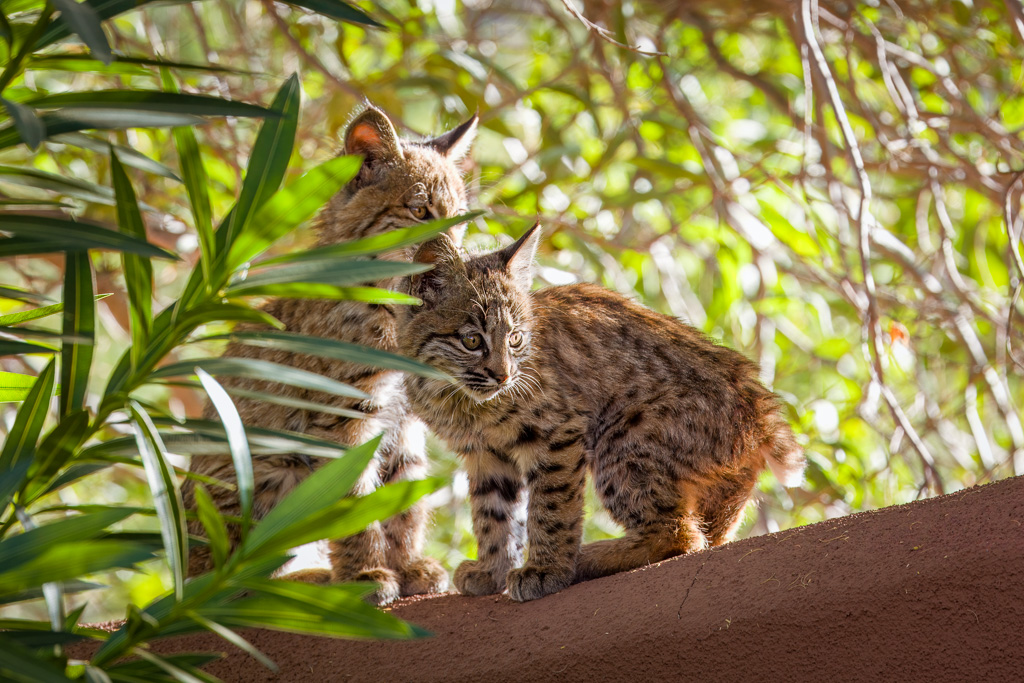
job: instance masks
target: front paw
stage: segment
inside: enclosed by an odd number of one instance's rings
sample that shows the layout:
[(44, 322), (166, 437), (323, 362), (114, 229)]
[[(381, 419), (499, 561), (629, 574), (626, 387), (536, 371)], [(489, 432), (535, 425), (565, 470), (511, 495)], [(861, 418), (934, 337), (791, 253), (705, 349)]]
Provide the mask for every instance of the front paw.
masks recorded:
[(332, 582), (336, 583), (353, 581), (360, 582), (371, 582), (379, 584), (377, 590), (366, 597), (367, 602), (380, 606), (387, 605), (401, 596), (399, 574), (393, 570), (383, 567), (376, 567), (363, 570), (351, 575), (334, 575)]
[(503, 588), (494, 577), (493, 572), (483, 567), (479, 561), (468, 560), (461, 563), (454, 573), (453, 581), (458, 591), (464, 595), (479, 596), (495, 594), (501, 592)]
[(510, 598), (519, 602), (534, 600), (559, 591), (569, 586), (572, 580), (572, 572), (560, 567), (541, 567), (528, 564), (520, 568), (509, 570), (506, 581), (507, 589)]
[(399, 571), (401, 596), (406, 596), (445, 592), (448, 587), (448, 574), (438, 560), (427, 557), (420, 557), (401, 567)]

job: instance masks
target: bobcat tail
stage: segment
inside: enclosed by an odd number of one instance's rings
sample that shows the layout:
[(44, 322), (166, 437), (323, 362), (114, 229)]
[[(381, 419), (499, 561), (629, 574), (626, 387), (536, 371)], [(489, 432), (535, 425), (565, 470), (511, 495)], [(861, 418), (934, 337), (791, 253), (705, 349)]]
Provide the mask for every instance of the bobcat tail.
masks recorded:
[(766, 463), (778, 481), (785, 487), (796, 487), (801, 485), (803, 481), (803, 475), (806, 463), (802, 447), (797, 443), (794, 435), (789, 425), (781, 416), (776, 413), (772, 421), (769, 440), (763, 447)]

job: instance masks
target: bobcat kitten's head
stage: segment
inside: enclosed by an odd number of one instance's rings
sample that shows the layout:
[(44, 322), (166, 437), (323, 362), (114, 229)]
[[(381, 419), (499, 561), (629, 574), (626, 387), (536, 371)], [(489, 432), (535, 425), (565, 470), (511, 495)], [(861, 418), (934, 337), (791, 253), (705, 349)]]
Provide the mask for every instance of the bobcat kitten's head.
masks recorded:
[[(369, 236), (431, 220), (459, 215), (467, 210), (467, 194), (458, 165), (468, 152), (476, 135), (478, 119), (476, 115), (452, 130), (438, 137), (420, 142), (399, 139), (391, 122), (382, 111), (370, 105), (352, 120), (345, 133), (343, 153), (363, 156), (363, 162), (358, 174), (325, 208), (318, 221), (319, 243), (325, 245)], [(461, 230), (455, 236), (461, 240)]]
[(433, 270), (409, 278), (409, 292), (423, 301), (420, 307), (403, 307), (399, 324), (399, 338), (402, 353), (440, 369), (455, 377), (463, 393), (478, 402), (485, 402), (508, 392), (526, 391), (532, 379), (526, 364), (530, 356), (533, 319), (530, 292), (534, 259), (540, 235), (539, 225), (533, 227), (517, 242), (503, 249), (463, 261), (454, 242), (444, 234), (420, 247), (413, 261), (435, 264)]

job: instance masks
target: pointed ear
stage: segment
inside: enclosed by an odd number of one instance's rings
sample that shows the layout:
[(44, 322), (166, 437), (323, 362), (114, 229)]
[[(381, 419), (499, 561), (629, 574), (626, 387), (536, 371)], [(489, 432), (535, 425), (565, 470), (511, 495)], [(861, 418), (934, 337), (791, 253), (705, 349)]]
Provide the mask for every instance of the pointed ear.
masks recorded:
[(404, 158), (400, 143), (393, 125), (384, 113), (370, 104), (366, 109), (356, 116), (345, 131), (344, 146), (344, 153), (363, 156), (363, 166), (358, 177), (364, 182), (372, 178), (375, 166)]
[(444, 233), (425, 243), (420, 247), (413, 258), (414, 262), (435, 265), (432, 270), (409, 277), (409, 293), (423, 300), (425, 306), (432, 307), (441, 299), (441, 293), (454, 277), (465, 272), (465, 265), (453, 240)]
[(478, 114), (474, 114), (470, 119), (447, 133), (446, 133), (425, 143), (442, 155), (454, 162), (458, 162), (465, 157), (472, 145), (476, 135), (479, 118)]
[(516, 242), (499, 252), (506, 268), (511, 274), (521, 289), (528, 292), (531, 288), (533, 280), (534, 264), (541, 233), (540, 223), (536, 223)]

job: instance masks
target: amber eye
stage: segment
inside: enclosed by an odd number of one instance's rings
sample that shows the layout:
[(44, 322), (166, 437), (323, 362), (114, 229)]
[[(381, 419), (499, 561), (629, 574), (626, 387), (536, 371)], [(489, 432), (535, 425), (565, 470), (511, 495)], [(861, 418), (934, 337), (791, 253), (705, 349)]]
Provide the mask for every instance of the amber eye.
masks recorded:
[(481, 346), (482, 338), (478, 333), (462, 336), (461, 341), (464, 347), (469, 350), (476, 350)]
[(427, 213), (427, 208), (424, 206), (412, 206), (408, 209), (416, 219), (420, 220), (426, 217)]
[(523, 341), (523, 337), (522, 333), (518, 331), (514, 331), (509, 335), (508, 342), (511, 347), (520, 347)]

